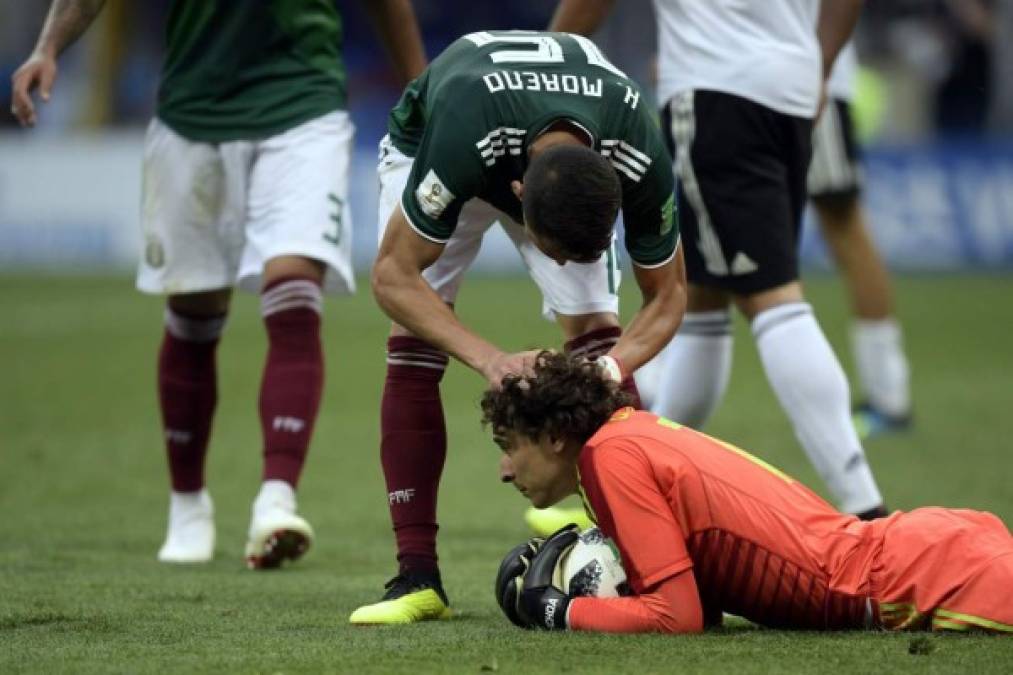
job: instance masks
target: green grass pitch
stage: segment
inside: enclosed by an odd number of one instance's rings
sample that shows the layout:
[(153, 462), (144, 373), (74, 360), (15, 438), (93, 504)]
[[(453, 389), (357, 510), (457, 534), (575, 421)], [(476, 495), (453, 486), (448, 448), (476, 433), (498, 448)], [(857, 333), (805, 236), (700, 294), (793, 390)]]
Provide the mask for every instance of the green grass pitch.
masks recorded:
[[(252, 573), (242, 566), (242, 545), (260, 468), (256, 398), (265, 344), (254, 297), (238, 296), (220, 352), (220, 399), (207, 472), (217, 511), (218, 547), (214, 563), (189, 569), (156, 564), (167, 507), (167, 482), (155, 400), (154, 361), (161, 333), (161, 302), (135, 293), (128, 278), (0, 276), (0, 672), (240, 672), (469, 673), (870, 672), (1010, 672), (1013, 668), (1013, 637), (787, 633), (738, 624), (698, 637), (542, 634), (519, 631), (501, 617), (490, 590), (501, 555), (525, 536), (520, 495), (496, 481), (497, 450), (478, 426), (477, 402), (482, 381), (457, 363), (450, 368), (443, 387), (451, 443), (440, 503), (440, 551), (447, 588), (460, 619), (401, 628), (351, 628), (346, 617), (358, 605), (376, 599), (394, 570), (393, 547), (378, 456), (378, 408), (384, 369), (385, 320), (365, 288), (353, 299), (328, 301), (326, 313), (327, 390), (300, 492), (302, 511), (318, 530), (317, 546), (298, 565), (275, 572)], [(1013, 522), (1013, 278), (948, 276), (900, 279), (897, 290), (913, 369), (916, 427), (911, 434), (867, 443), (868, 456), (892, 508), (934, 504), (982, 508)], [(737, 443), (821, 489), (762, 375), (752, 340), (739, 320), (731, 390), (708, 431)], [(509, 349), (558, 344), (556, 328), (538, 318), (539, 298), (528, 280), (472, 278), (458, 304), (465, 320)], [(845, 301), (835, 280), (818, 277), (806, 286), (826, 331), (845, 363), (849, 363)], [(636, 291), (629, 282), (624, 289), (626, 310), (635, 305)]]

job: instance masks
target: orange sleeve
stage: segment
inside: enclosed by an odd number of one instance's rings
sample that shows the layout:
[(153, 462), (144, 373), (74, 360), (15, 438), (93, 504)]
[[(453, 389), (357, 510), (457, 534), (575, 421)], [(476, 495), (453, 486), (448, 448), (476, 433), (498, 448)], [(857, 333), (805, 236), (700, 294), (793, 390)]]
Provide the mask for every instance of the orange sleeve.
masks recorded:
[(604, 441), (601, 445), (586, 449), (580, 463), (580, 480), (599, 526), (618, 546), (629, 583), (635, 593), (642, 594), (649, 588), (693, 566), (685, 544), (685, 537), (667, 500), (655, 480), (650, 463), (633, 443), (617, 438)]
[(568, 616), (568, 626), (573, 630), (621, 633), (659, 632), (664, 633), (696, 633), (703, 630), (703, 613), (694, 577), (691, 570), (686, 570), (681, 573), (662, 582), (649, 593), (632, 597), (606, 598), (583, 597), (573, 599), (570, 604)]

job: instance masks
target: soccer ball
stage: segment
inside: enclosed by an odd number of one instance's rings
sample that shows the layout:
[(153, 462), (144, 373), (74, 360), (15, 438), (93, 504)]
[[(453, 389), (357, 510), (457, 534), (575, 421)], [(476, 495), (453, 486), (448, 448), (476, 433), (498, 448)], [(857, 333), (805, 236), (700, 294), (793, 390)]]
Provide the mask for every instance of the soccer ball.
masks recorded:
[(553, 578), (553, 583), (570, 597), (583, 596), (608, 597), (616, 597), (629, 594), (626, 576), (617, 552), (612, 544), (596, 526), (582, 532), (578, 540), (559, 557)]

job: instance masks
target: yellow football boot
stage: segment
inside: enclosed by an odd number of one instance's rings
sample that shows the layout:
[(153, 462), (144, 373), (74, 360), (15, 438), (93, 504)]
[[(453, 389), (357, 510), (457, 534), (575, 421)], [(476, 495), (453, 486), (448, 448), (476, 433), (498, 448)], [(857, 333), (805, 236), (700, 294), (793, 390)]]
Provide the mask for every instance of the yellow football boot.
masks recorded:
[(386, 592), (380, 602), (360, 607), (349, 616), (349, 623), (356, 625), (392, 625), (407, 624), (431, 620), (444, 620), (452, 618), (453, 614), (438, 575), (430, 575), (407, 572), (398, 575), (385, 584)]

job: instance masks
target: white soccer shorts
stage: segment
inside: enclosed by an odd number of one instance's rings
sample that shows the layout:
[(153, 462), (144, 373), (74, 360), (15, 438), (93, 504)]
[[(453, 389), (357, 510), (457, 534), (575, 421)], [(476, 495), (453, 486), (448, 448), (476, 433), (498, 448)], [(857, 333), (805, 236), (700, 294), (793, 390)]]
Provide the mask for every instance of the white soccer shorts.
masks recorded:
[(145, 140), (142, 197), (143, 248), (136, 285), (143, 292), (166, 294), (190, 293), (238, 286), (259, 293), (265, 261), (281, 256), (301, 256), (326, 263), (325, 291), (351, 294), (355, 289), (351, 260), (352, 226), (348, 198), (348, 181), (354, 128), (346, 111), (334, 111), (267, 139), (214, 144), (191, 141), (179, 135), (155, 117), (149, 125)]
[[(556, 314), (574, 316), (608, 312), (618, 314), (618, 292), (621, 276), (617, 264), (614, 235), (610, 250), (594, 263), (567, 262), (562, 267), (538, 249), (525, 234), (524, 228), (505, 213), (480, 199), (474, 198), (464, 204), (455, 229), (439, 258), (423, 272), (423, 277), (442, 300), (454, 304), (465, 273), (478, 254), (483, 236), (494, 224), (499, 223), (514, 244), (543, 297), (542, 315), (552, 321)], [(404, 155), (385, 137), (380, 144), (378, 219), (378, 235), (381, 242), (393, 209), (401, 209), (400, 201), (411, 171), (412, 159)]]

